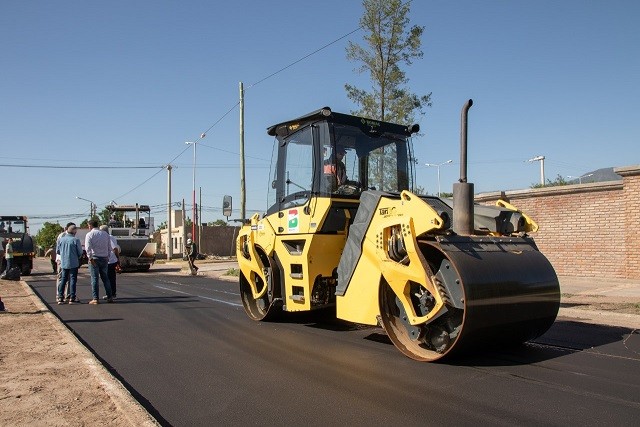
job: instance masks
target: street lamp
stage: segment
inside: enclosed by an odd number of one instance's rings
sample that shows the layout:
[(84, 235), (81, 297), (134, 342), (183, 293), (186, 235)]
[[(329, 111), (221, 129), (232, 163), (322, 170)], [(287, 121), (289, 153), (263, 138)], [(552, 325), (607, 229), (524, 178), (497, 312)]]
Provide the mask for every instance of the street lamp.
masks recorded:
[(192, 240), (195, 241), (195, 233), (196, 225), (195, 227), (196, 219), (196, 151), (197, 143), (207, 135), (204, 132), (197, 141), (192, 142), (188, 141), (184, 143), (193, 145), (193, 187), (192, 200), (193, 204), (192, 219)]
[(89, 202), (90, 204), (90, 219), (92, 219), (97, 213), (97, 206), (93, 201), (77, 196), (76, 195), (76, 199), (77, 199)]
[(577, 179), (575, 178), (579, 179), (579, 183), (582, 184), (582, 178), (584, 178), (589, 177), (595, 175), (592, 173), (588, 173), (590, 174), (587, 174), (579, 176), (574, 176), (568, 175), (567, 178), (572, 178)]
[(452, 160), (448, 160), (439, 164), (425, 163), (425, 166), (432, 167), (436, 167), (437, 169), (437, 177), (438, 191), (437, 196), (440, 197), (441, 190), (440, 183), (440, 166), (447, 164), (452, 163)]
[(545, 156), (537, 156), (528, 160), (528, 162), (540, 161), (541, 168), (540, 177), (540, 183), (542, 187), (543, 185), (544, 187), (545, 183), (544, 164)]

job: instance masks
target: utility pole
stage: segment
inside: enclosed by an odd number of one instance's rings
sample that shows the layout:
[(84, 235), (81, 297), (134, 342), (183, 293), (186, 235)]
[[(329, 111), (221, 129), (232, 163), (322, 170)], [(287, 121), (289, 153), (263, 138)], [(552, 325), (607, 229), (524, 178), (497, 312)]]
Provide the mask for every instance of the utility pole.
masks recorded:
[(202, 228), (202, 222), (201, 218), (202, 212), (202, 189), (203, 188), (199, 187), (199, 212), (198, 216), (199, 220), (198, 233), (198, 248), (201, 253), (202, 250), (201, 242)]
[(240, 101), (240, 124), (239, 128), (240, 136), (240, 195), (241, 201), (240, 205), (241, 207), (240, 212), (242, 220), (245, 220), (246, 214), (245, 208), (246, 204), (245, 183), (245, 166), (244, 143), (244, 94), (243, 83), (239, 81)]
[(193, 196), (192, 201), (193, 205), (192, 220), (192, 239), (196, 240), (195, 239), (196, 214), (196, 203), (195, 182), (196, 160), (196, 153), (197, 141), (193, 143), (193, 153)]
[(182, 248), (183, 258), (186, 253), (185, 248), (187, 236), (186, 223), (186, 222), (185, 201), (183, 197), (182, 202), (182, 214), (183, 234)]
[(167, 224), (167, 259), (171, 260), (173, 256), (173, 251), (172, 228), (172, 202), (171, 198), (172, 180), (172, 167), (169, 163), (167, 166), (168, 175), (167, 196), (168, 209)]

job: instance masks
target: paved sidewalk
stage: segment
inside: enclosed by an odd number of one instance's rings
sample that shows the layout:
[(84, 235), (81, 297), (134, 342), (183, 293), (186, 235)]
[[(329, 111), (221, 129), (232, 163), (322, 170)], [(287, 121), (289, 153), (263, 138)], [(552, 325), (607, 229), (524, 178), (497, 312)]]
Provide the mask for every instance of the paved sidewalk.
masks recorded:
[(612, 279), (588, 277), (577, 277), (559, 276), (562, 293), (581, 295), (594, 295), (614, 297), (625, 297), (631, 300), (640, 300), (640, 280)]
[(569, 318), (587, 323), (591, 323), (640, 329), (640, 280), (612, 279), (588, 277), (575, 277), (559, 276), (560, 286), (562, 295), (561, 306), (558, 317)]

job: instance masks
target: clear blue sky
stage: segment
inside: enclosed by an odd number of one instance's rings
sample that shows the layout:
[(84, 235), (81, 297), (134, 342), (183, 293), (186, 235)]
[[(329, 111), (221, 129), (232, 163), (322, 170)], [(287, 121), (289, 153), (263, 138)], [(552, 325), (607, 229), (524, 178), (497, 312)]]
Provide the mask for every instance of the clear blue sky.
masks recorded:
[[(64, 223), (75, 214), (79, 223), (88, 213), (90, 205), (75, 196), (95, 201), (100, 208), (112, 200), (122, 204), (138, 202), (155, 206), (166, 204), (167, 174), (158, 166), (173, 163), (173, 200), (186, 199), (190, 211), (193, 151), (185, 144), (210, 128), (198, 147), (196, 185), (202, 188), (203, 220), (222, 219), (219, 209), (224, 193), (234, 196), (234, 208), (239, 207), (238, 112), (238, 82), (244, 82), (246, 91), (247, 210), (265, 210), (272, 139), (264, 131), (268, 126), (328, 105), (335, 111), (348, 112), (355, 107), (345, 96), (345, 82), (369, 88), (368, 76), (355, 73), (356, 65), (345, 59), (347, 41), (361, 42), (363, 31), (357, 32), (264, 81), (267, 76), (359, 27), (361, 1), (181, 1), (33, 1), (5, 0), (0, 3), (0, 165), (153, 167), (157, 169), (68, 169), (0, 167), (3, 214), (25, 214), (32, 217), (32, 232), (45, 221)], [(442, 191), (450, 191), (458, 176), (460, 108), (469, 97), (475, 101), (469, 117), (469, 180), (478, 192), (526, 188), (539, 181), (539, 163), (526, 163), (527, 159), (544, 154), (546, 178), (576, 176), (601, 167), (639, 165), (640, 97), (640, 1), (539, 0), (535, 1), (414, 1), (411, 6), (411, 23), (426, 27), (422, 42), (424, 57), (406, 69), (412, 90), (419, 94), (433, 92), (433, 106), (419, 122), (425, 134), (414, 141), (420, 164), (455, 161), (441, 168)], [(431, 193), (437, 192), (436, 169), (419, 166), (417, 182)], [(167, 219), (161, 206), (155, 215), (157, 224)]]

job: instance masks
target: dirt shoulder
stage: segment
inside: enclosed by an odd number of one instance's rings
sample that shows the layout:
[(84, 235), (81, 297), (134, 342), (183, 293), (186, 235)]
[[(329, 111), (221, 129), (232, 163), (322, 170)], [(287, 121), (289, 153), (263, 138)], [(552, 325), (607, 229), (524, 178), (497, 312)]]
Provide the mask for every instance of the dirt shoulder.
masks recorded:
[(0, 280), (0, 295), (6, 311), (0, 313), (0, 425), (61, 425), (78, 426), (93, 425), (116, 426), (154, 426), (158, 424), (132, 396), (40, 301), (33, 293), (26, 283)]

